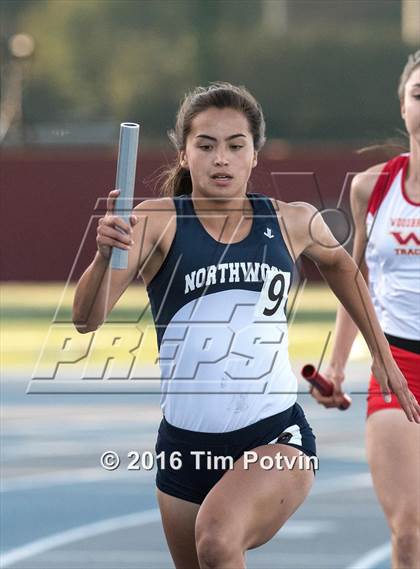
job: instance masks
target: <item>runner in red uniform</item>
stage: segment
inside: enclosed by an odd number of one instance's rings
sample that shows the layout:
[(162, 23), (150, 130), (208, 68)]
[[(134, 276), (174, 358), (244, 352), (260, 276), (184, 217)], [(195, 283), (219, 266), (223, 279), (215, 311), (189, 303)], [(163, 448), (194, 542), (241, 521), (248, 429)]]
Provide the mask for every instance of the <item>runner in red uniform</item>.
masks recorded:
[[(415, 397), (420, 401), (420, 89), (420, 50), (410, 56), (402, 74), (398, 91), (401, 107), (401, 114), (407, 129), (410, 145), (409, 153), (398, 156), (384, 164), (377, 165), (354, 177), (351, 193), (351, 205), (356, 230), (353, 255), (369, 285), (372, 298), (380, 324), (388, 340), (394, 358)], [(368, 459), (375, 489), (392, 533), (392, 565), (394, 569), (412, 569), (420, 566), (420, 426), (407, 420), (395, 395), (387, 403), (378, 382), (372, 373), (369, 382), (366, 437)], [(338, 312), (335, 339), (331, 360), (325, 375), (335, 382), (335, 394), (328, 398), (322, 397), (316, 389), (311, 391), (318, 401), (328, 407), (337, 406), (341, 401), (344, 370), (358, 328), (341, 306)]]

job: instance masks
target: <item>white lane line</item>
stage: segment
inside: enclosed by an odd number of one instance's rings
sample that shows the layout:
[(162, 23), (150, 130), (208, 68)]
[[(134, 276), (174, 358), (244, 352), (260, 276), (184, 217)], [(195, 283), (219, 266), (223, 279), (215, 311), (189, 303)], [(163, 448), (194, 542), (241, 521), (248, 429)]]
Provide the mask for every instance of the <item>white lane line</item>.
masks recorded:
[(388, 559), (391, 555), (391, 543), (388, 542), (376, 548), (369, 551), (349, 566), (348, 569), (373, 569), (380, 563)]
[[(134, 483), (148, 483), (155, 475), (155, 469), (151, 471), (127, 471), (109, 472), (96, 468), (75, 469), (68, 472), (43, 473), (36, 475), (26, 475), (0, 480), (0, 493), (5, 493), (19, 491), (34, 490), (52, 486), (69, 485), (89, 483), (94, 481), (117, 482), (130, 480)], [(371, 487), (371, 478), (369, 473), (360, 473), (356, 475), (350, 475), (331, 480), (327, 479), (316, 482), (310, 495), (315, 495), (348, 489), (367, 487)]]
[[(26, 463), (28, 459), (43, 458), (48, 458), (53, 454), (55, 458), (60, 457), (83, 457), (98, 454), (98, 442), (106, 449), (110, 447), (120, 451), (122, 443), (127, 449), (131, 449), (139, 451), (154, 449), (155, 439), (147, 435), (137, 437), (137, 440), (131, 442), (122, 436), (118, 438), (116, 436), (112, 441), (104, 439), (100, 441), (91, 443), (77, 440), (66, 440), (59, 438), (53, 441), (47, 442), (35, 441), (31, 439), (28, 443), (18, 444), (4, 443), (2, 446), (3, 458), (3, 462), (9, 463), (24, 458)], [(122, 456), (127, 456), (129, 451), (121, 451)]]
[(333, 522), (318, 520), (290, 520), (272, 537), (276, 539), (300, 539), (311, 538), (320, 533), (331, 533), (337, 525)]
[(161, 521), (159, 509), (154, 509), (122, 516), (107, 519), (97, 522), (76, 527), (70, 530), (49, 535), (48, 537), (36, 540), (6, 552), (2, 557), (2, 561), (0, 565), (2, 569), (8, 567), (17, 562), (60, 546), (96, 536), (130, 527), (146, 525), (150, 523)]
[[(90, 537), (106, 533), (126, 527), (131, 527), (137, 525), (144, 525), (160, 520), (160, 514), (159, 509), (154, 509), (125, 516), (121, 516), (86, 525), (80, 526), (70, 530), (51, 535), (6, 552), (3, 557), (2, 568), (7, 567), (16, 562), (44, 552), (59, 546)], [(319, 495), (331, 493), (354, 488), (369, 487), (371, 483), (370, 473), (362, 473), (357, 475), (351, 475), (330, 481), (326, 480), (321, 481), (311, 492), (312, 495)]]
[(44, 473), (36, 475), (27, 475), (0, 480), (0, 492), (5, 493), (18, 491), (35, 490), (53, 486), (83, 484), (97, 481), (110, 482), (126, 482), (129, 480), (136, 484), (149, 483), (155, 475), (155, 470), (149, 471), (127, 471), (109, 472), (98, 467), (93, 468), (77, 469), (66, 472)]
[(328, 479), (324, 479), (315, 484), (314, 488), (310, 491), (310, 496), (319, 495), (343, 491), (344, 490), (350, 490), (358, 488), (367, 488), (372, 487), (372, 482), (370, 472), (365, 472), (363, 473), (343, 476), (338, 478)]

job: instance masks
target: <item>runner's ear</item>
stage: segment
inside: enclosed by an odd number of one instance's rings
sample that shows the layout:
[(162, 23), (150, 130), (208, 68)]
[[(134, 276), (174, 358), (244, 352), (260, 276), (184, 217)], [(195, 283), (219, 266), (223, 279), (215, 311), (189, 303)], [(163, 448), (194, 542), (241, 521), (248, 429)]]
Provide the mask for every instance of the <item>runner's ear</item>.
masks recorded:
[(257, 166), (258, 160), (258, 152), (256, 151), (254, 151), (254, 155), (253, 160), (252, 168), (255, 168)]
[(179, 157), (180, 161), (180, 165), (184, 168), (188, 168), (188, 162), (185, 151), (180, 151)]

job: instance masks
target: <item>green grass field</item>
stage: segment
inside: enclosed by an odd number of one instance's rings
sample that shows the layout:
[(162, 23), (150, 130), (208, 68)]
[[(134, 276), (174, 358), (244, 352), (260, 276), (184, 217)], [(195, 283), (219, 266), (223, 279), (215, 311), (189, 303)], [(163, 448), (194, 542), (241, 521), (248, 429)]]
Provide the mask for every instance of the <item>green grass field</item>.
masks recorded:
[[(74, 290), (74, 284), (66, 287), (65, 283), (33, 284), (8, 283), (1, 286), (1, 357), (3, 371), (19, 372), (30, 372), (35, 366), (42, 352), (41, 362), (47, 364), (57, 356), (57, 330), (61, 332), (63, 328), (72, 341), (71, 348), (77, 356), (77, 349), (83, 355), (92, 334), (81, 335), (74, 329), (71, 319), (71, 312)], [(294, 302), (293, 319), (289, 319), (289, 351), (291, 359), (318, 361), (326, 343), (329, 333), (333, 331), (337, 301), (333, 294), (324, 285), (308, 286), (297, 295)], [(152, 364), (157, 358), (156, 337), (145, 288), (140, 285), (131, 285), (114, 308), (107, 322), (96, 333), (94, 357), (102, 358), (112, 343), (115, 330), (121, 328), (124, 332), (124, 342), (120, 343), (122, 351), (126, 341), (136, 346), (136, 338), (142, 335), (141, 348), (132, 352), (146, 364)], [(113, 354), (118, 358), (118, 346), (113, 346)]]

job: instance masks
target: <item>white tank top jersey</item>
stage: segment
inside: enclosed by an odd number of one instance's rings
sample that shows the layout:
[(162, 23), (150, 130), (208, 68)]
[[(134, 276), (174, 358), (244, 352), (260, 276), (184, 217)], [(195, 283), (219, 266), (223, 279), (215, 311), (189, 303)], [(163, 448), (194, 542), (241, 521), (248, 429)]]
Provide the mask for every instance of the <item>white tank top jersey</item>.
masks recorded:
[(269, 198), (262, 194), (248, 193), (254, 214), (251, 231), (241, 242), (224, 244), (216, 240), (208, 233), (195, 213), (193, 201), (190, 195), (173, 197), (177, 219), (176, 233), (169, 251), (160, 269), (147, 287), (157, 334), (161, 375), (161, 408), (166, 419), (172, 426), (199, 432), (226, 432), (242, 428), (288, 409), (297, 401), (297, 380), (291, 368), (288, 353), (287, 323), (285, 313), (294, 264), (282, 236), (275, 210)]
[(368, 242), (366, 252), (366, 260), (369, 271), (369, 286), (376, 312), (383, 331), (388, 334), (410, 340), (420, 340), (420, 204), (410, 200), (405, 191), (405, 181), (409, 160), (408, 153), (396, 157), (386, 163), (376, 184), (369, 201), (366, 220)]

